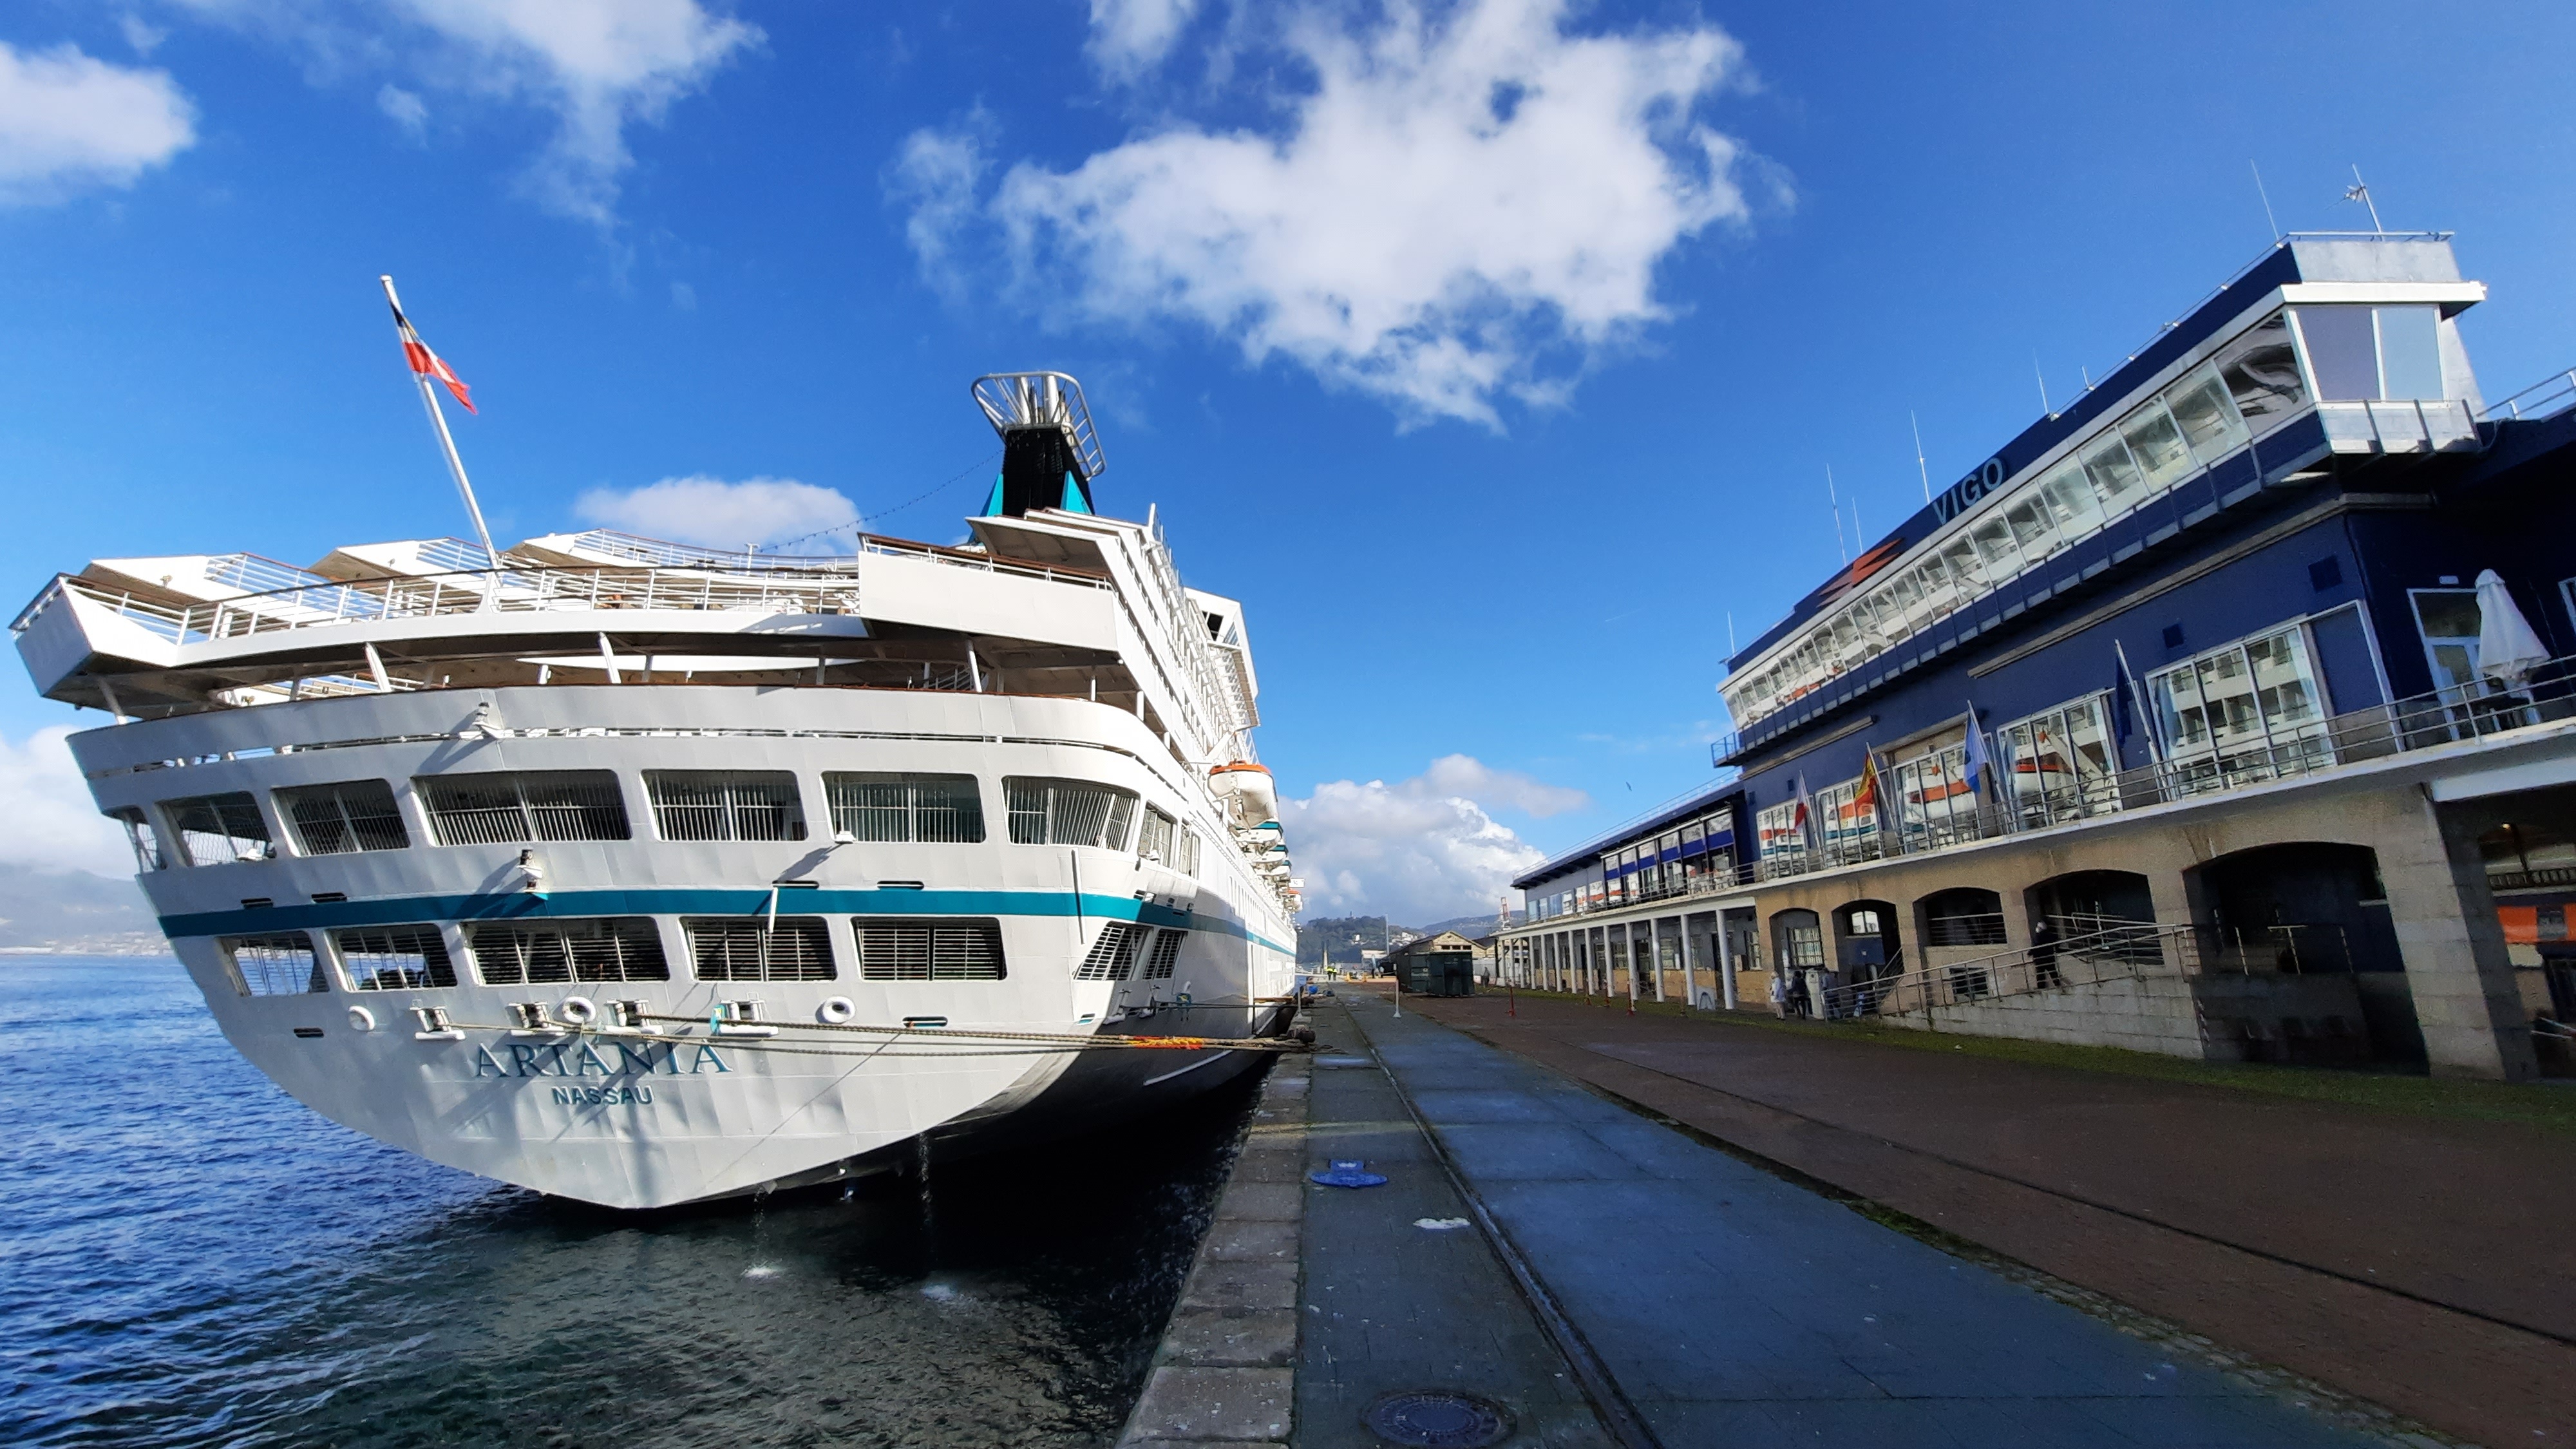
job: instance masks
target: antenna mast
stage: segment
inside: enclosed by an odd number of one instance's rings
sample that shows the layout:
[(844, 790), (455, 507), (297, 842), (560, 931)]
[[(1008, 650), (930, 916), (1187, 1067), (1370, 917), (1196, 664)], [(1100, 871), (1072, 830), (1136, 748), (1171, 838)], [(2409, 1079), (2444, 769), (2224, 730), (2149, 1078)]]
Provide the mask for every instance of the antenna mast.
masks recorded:
[(1918, 471), (1922, 482), (1924, 501), (1928, 504), (1931, 500), (1928, 478), (1928, 467), (1920, 440), (1919, 423), (1914, 412), (1909, 409), (1909, 421), (1917, 451)]
[(2384, 231), (2368, 187), (2362, 178), (2356, 163), (2352, 168), (2356, 183), (2345, 191), (2345, 199), (2359, 201), (2367, 207), (2372, 219), (2374, 233)]

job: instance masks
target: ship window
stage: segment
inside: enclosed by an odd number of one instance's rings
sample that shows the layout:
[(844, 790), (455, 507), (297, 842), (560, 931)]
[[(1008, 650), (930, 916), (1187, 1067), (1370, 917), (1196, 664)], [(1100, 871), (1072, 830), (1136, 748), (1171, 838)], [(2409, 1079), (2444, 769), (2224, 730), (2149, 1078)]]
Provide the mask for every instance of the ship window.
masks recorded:
[(1185, 826), (1176, 827), (1175, 838), (1176, 867), (1182, 874), (1196, 876), (1201, 865), (1200, 841), (1195, 832)]
[(486, 985), (669, 980), (669, 972), (658, 930), (651, 918), (633, 917), (474, 925), (468, 945), (478, 975)]
[(1009, 834), (1014, 843), (1096, 846), (1113, 850), (1124, 848), (1138, 799), (1135, 793), (1089, 782), (1039, 778), (1007, 778), (1004, 783), (1009, 815)]
[(103, 813), (123, 826), (136, 860), (138, 872), (146, 873), (166, 869), (167, 863), (143, 809), (135, 806), (110, 807)]
[(351, 988), (360, 991), (454, 987), (457, 983), (453, 965), (439, 930), (431, 925), (337, 930), (331, 936)]
[(787, 772), (715, 771), (647, 771), (646, 784), (660, 838), (669, 841), (776, 841), (805, 839), (806, 829), (796, 777)]
[(309, 937), (301, 932), (221, 938), (218, 943), (227, 961), (236, 991), (249, 996), (293, 995), (328, 992), (329, 985)]
[(820, 917), (778, 917), (773, 924), (765, 917), (685, 920), (684, 924), (697, 980), (761, 981), (834, 980), (837, 975), (825, 922)]
[(1075, 972), (1075, 979), (1090, 981), (1110, 980), (1123, 981), (1131, 979), (1148, 928), (1129, 922), (1111, 922), (1105, 925), (1090, 951)]
[(244, 791), (162, 801), (161, 808), (179, 843), (181, 859), (187, 865), (198, 866), (244, 861), (265, 861), (275, 858), (275, 845), (252, 795)]
[(1186, 938), (1186, 931), (1165, 928), (1159, 934), (1151, 950), (1143, 976), (1147, 980), (1169, 979), (1174, 975), (1178, 954)]
[(854, 918), (853, 924), (863, 979), (875, 981), (1000, 980), (1007, 975), (998, 922), (991, 920), (931, 921)]
[(624, 840), (631, 836), (625, 808), (614, 773), (604, 771), (493, 773), (419, 777), (414, 782), (427, 810), (435, 837), (440, 845), (500, 844), (536, 841)]
[(847, 832), (861, 842), (979, 843), (986, 838), (977, 777), (954, 774), (830, 773), (824, 777), (834, 830)]
[(1147, 806), (1137, 848), (1139, 855), (1158, 863), (1175, 864), (1176, 860), (1173, 844), (1173, 833), (1176, 822), (1171, 817), (1155, 807)]
[(407, 848), (410, 842), (389, 785), (380, 780), (365, 780), (277, 790), (274, 797), (302, 855), (323, 855)]

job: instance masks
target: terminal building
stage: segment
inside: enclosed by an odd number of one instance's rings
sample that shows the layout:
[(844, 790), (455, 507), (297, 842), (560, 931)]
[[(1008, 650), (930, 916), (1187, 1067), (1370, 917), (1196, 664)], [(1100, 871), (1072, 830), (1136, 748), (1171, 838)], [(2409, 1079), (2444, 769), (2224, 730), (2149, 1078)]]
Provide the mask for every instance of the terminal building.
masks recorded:
[(2487, 289), (2460, 276), (2447, 233), (2289, 236), (2064, 409), (2039, 418), (1813, 591), (1729, 663), (1722, 686), (1738, 732), (1717, 748), (1722, 784), (1520, 877), (1530, 920), (1506, 933), (1511, 973), (1531, 985), (2235, 1059), (2417, 1064), (2443, 1074), (2514, 1079), (2567, 1071), (2576, 987), (2576, 372), (2488, 402), (2457, 326)]

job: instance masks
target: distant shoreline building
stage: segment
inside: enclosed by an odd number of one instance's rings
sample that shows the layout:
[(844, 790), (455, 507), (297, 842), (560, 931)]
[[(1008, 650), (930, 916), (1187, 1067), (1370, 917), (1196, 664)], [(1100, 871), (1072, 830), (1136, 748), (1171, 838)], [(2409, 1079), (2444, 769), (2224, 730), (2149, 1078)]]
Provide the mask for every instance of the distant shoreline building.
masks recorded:
[(2114, 1044), (2212, 1059), (2419, 1063), (2438, 1073), (2518, 1080), (2569, 1066), (2557, 1025), (2576, 1012), (2576, 556), (2576, 373), (2490, 405), (2456, 327), (2486, 287), (2460, 277), (2446, 233), (2288, 236), (2066, 408), (2038, 420), (1829, 579), (1732, 660), (1722, 687), (1739, 730), (1713, 757), (1737, 778), (1517, 878), (1532, 919), (1503, 933), (1515, 980), (1769, 1011), (1775, 975), (1797, 1009), (1948, 1030)]

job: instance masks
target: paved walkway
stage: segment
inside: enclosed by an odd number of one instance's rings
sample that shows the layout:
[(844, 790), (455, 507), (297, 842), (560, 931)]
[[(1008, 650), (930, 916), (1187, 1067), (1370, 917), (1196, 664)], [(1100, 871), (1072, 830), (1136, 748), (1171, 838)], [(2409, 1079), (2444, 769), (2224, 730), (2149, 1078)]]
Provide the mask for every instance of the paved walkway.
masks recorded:
[[(1626, 1110), (1541, 1067), (1374, 998), (1344, 998), (1315, 1017), (1326, 1048), (1316, 1061), (1311, 1107), (1314, 1158), (1363, 1157), (1394, 1180), (1383, 1189), (1315, 1190), (1307, 1215), (1296, 1439), (1301, 1445), (1373, 1445), (1356, 1416), (1388, 1389), (1459, 1389), (1496, 1398), (1521, 1418), (1520, 1443), (1769, 1446), (2240, 1446), (2273, 1449), (2387, 1443), (2326, 1422), (2264, 1389), (2189, 1362)], [(1572, 1358), (1512, 1280), (1515, 1257), (1573, 1330)], [(1501, 1252), (1476, 1229), (1420, 1226), (1476, 1213), (1448, 1183), (1442, 1153), (1499, 1229)], [(1607, 1374), (1607, 1423), (1585, 1410), (1580, 1390), (1587, 1360)]]
[(1513, 1018), (1501, 998), (1406, 1002), (1407, 1018), (1423, 1012), (1685, 1124), (2251, 1355), (2474, 1441), (2497, 1446), (2576, 1443), (2576, 1236), (2552, 1228), (2576, 1199), (2576, 1143), (2536, 1127), (2426, 1118), (1679, 1017), (1523, 997)]

